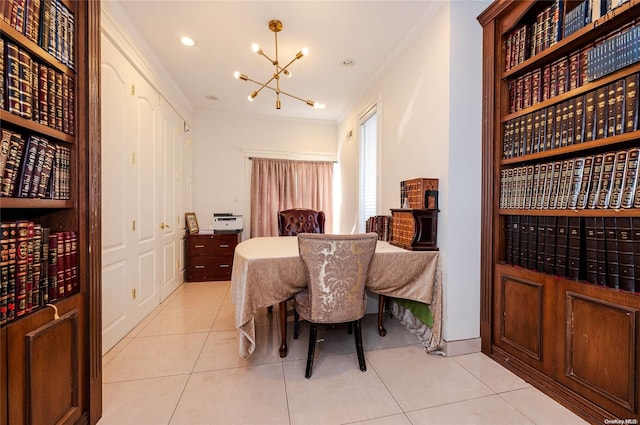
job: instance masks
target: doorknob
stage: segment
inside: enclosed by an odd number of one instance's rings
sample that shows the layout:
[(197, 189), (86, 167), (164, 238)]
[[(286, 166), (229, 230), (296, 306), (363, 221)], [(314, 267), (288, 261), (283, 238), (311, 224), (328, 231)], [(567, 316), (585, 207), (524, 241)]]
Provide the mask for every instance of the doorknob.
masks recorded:
[(161, 229), (170, 228), (170, 226), (169, 225), (164, 223), (163, 221), (161, 224), (160, 222), (160, 227)]

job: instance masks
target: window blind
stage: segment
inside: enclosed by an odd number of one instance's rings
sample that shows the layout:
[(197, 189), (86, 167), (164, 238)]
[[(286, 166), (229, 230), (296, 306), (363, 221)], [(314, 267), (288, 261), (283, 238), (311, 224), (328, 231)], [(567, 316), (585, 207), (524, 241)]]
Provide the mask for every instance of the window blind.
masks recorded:
[(361, 214), (361, 229), (364, 230), (367, 218), (376, 215), (377, 211), (377, 114), (375, 108), (373, 108), (363, 119), (360, 126), (361, 144), (361, 195), (360, 204)]

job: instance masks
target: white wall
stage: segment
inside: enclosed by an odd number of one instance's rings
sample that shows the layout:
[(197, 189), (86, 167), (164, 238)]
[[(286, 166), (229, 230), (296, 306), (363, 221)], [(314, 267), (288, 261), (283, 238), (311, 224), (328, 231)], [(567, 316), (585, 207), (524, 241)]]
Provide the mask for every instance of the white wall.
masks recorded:
[(251, 162), (248, 157), (253, 156), (260, 157), (317, 160), (336, 160), (336, 123), (327, 121), (292, 119), (270, 119), (242, 116), (234, 116), (211, 113), (198, 113), (193, 125), (194, 139), (198, 141), (194, 146), (193, 174), (194, 208), (201, 228), (209, 228), (212, 224), (213, 213), (230, 213), (243, 215), (245, 223), (244, 239), (248, 238), (248, 224), (250, 220), (250, 178)]
[[(433, 15), (404, 51), (360, 99), (339, 125), (339, 161), (342, 177), (342, 219), (339, 225), (340, 232), (350, 232), (357, 228), (358, 198), (358, 116), (376, 101), (379, 106), (380, 161), (378, 214), (390, 214), (389, 208), (399, 208), (399, 181), (420, 177), (439, 178), (439, 203), (438, 244), (443, 258), (444, 308), (444, 339), (450, 341), (479, 337), (480, 233), (480, 216), (481, 76), (482, 32), (475, 18), (489, 3), (465, 2), (445, 2)], [(346, 136), (351, 129), (355, 135), (347, 141)]]

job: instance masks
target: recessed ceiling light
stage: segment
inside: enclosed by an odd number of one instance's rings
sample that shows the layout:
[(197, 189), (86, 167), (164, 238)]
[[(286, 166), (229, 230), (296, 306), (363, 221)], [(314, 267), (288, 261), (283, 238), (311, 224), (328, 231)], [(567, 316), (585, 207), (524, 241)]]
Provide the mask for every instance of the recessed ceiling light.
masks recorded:
[(184, 36), (180, 38), (181, 43), (186, 46), (191, 47), (195, 46), (195, 41), (189, 37), (185, 36)]
[(342, 60), (340, 63), (341, 66), (348, 67), (354, 66), (356, 63), (356, 61), (352, 59), (349, 58)]

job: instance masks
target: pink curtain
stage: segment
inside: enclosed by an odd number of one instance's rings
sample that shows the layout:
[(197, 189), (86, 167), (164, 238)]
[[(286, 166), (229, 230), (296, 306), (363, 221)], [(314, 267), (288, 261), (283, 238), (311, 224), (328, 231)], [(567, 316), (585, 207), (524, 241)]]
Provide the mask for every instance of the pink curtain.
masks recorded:
[(251, 192), (251, 210), (250, 237), (267, 236), (278, 236), (277, 217), (277, 211), (293, 208), (307, 208), (325, 212), (325, 229), (331, 229), (332, 206), (333, 163), (326, 161), (305, 161), (258, 158), (253, 158), (252, 163)]

